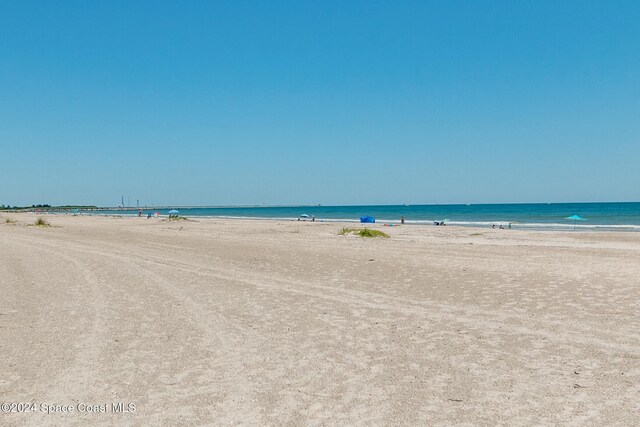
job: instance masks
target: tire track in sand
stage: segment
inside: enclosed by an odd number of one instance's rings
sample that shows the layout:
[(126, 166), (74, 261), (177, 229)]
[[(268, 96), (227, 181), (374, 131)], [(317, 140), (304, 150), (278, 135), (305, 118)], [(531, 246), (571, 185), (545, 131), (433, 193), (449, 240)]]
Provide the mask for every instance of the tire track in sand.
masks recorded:
[[(73, 366), (66, 369), (47, 384), (43, 384), (38, 390), (39, 396), (67, 396), (66, 401), (78, 402), (78, 396), (85, 396), (87, 389), (86, 380), (78, 382), (78, 378), (92, 378), (95, 374), (95, 369), (100, 366), (99, 358), (105, 338), (104, 327), (108, 320), (106, 300), (100, 292), (100, 287), (111, 287), (106, 280), (101, 282), (95, 273), (78, 260), (90, 255), (99, 258), (94, 261), (86, 260), (86, 264), (102, 265), (107, 260), (121, 270), (128, 264), (133, 264), (134, 268), (126, 268), (127, 272), (137, 277), (132, 283), (145, 284), (153, 291), (160, 289), (170, 298), (179, 302), (174, 306), (179, 306), (186, 316), (192, 320), (191, 325), (199, 331), (205, 347), (214, 351), (216, 359), (215, 366), (226, 379), (223, 385), (228, 392), (223, 402), (217, 402), (216, 419), (222, 423), (254, 423), (260, 419), (260, 413), (254, 403), (253, 389), (242, 365), (242, 356), (235, 349), (240, 338), (229, 335), (222, 336), (220, 332), (232, 330), (227, 319), (220, 313), (206, 310), (171, 281), (145, 264), (134, 262), (137, 255), (123, 256), (94, 250), (82, 244), (65, 245), (65, 252), (74, 251), (78, 256), (62, 254), (48, 242), (39, 239), (21, 238), (21, 244), (32, 250), (38, 250), (64, 259), (80, 270), (84, 281), (89, 285), (94, 294), (90, 306), (94, 316), (93, 327), (83, 335), (77, 346), (83, 349), (76, 356)], [(138, 297), (143, 298), (145, 294), (138, 292)], [(94, 375), (89, 375), (92, 366)], [(155, 406), (150, 400), (149, 406)]]

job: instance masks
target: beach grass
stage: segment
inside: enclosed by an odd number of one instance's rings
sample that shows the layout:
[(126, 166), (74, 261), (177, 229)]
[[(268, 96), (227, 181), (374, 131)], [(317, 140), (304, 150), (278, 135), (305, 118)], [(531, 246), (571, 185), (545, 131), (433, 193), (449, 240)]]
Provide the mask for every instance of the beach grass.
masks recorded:
[(35, 221), (34, 226), (41, 227), (51, 227), (50, 223), (45, 219), (41, 217), (40, 217)]
[(4, 221), (2, 221), (6, 224), (13, 224), (17, 223), (17, 221), (10, 218), (4, 218)]
[(390, 237), (388, 234), (378, 230), (374, 230), (365, 228), (364, 229), (352, 228), (348, 228), (344, 227), (337, 233), (340, 235), (347, 235), (351, 234), (362, 237), (371, 238), (375, 237), (386, 238)]

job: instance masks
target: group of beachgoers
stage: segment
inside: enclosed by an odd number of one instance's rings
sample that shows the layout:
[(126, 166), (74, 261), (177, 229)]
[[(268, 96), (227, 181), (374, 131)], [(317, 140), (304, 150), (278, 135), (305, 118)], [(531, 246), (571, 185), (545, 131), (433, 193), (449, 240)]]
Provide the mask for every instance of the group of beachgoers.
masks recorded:
[[(146, 216), (146, 219), (151, 219), (152, 217), (157, 218), (159, 215), (158, 211), (152, 214), (153, 213), (148, 212)], [(143, 215), (143, 212), (141, 208), (140, 210), (139, 208), (137, 216), (140, 217), (144, 216)], [(170, 216), (171, 218), (171, 215)]]
[[(504, 225), (503, 224), (499, 224), (496, 228), (496, 224), (492, 224), (492, 229), (497, 229), (495, 228), (501, 229), (505, 229)], [(509, 223), (508, 225), (508, 229), (511, 229), (512, 227), (512, 223)]]

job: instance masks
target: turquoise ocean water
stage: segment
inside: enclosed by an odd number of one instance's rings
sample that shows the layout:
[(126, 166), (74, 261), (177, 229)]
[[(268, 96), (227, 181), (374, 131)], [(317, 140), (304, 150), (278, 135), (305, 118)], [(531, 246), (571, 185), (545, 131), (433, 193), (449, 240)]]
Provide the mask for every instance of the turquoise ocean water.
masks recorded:
[[(195, 207), (185, 208), (177, 207), (181, 216), (194, 217), (214, 217), (295, 220), (303, 214), (311, 216), (315, 215), (317, 221), (335, 221), (358, 222), (361, 216), (374, 216), (377, 223), (398, 223), (403, 216), (408, 224), (431, 224), (435, 221), (447, 220), (447, 224), (454, 225), (485, 227), (511, 223), (513, 228), (528, 229), (573, 229), (574, 223), (564, 217), (577, 214), (587, 219), (575, 224), (577, 229), (588, 230), (623, 230), (640, 231), (640, 201), (632, 203), (563, 203), (541, 204), (483, 204), (461, 205), (382, 205), (352, 206), (297, 206), (275, 207)], [(138, 212), (137, 208), (91, 211), (85, 211), (82, 213), (103, 214), (134, 215)], [(169, 209), (143, 208), (144, 214), (157, 212), (167, 216)]]

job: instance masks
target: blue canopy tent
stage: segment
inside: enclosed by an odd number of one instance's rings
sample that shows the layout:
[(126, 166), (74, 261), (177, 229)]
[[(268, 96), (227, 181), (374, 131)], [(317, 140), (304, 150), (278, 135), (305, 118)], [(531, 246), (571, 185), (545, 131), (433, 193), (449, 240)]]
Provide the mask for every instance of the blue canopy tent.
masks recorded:
[(566, 217), (565, 219), (572, 220), (574, 225), (573, 229), (575, 232), (576, 226), (576, 222), (579, 221), (585, 221), (587, 220), (579, 215), (575, 214), (574, 215)]
[(364, 217), (360, 217), (360, 222), (363, 223), (375, 223), (375, 218), (370, 216), (362, 216)]

